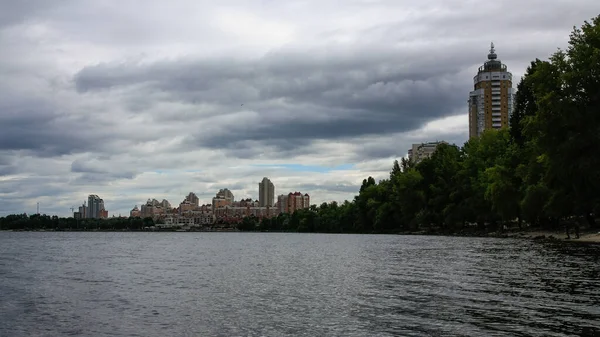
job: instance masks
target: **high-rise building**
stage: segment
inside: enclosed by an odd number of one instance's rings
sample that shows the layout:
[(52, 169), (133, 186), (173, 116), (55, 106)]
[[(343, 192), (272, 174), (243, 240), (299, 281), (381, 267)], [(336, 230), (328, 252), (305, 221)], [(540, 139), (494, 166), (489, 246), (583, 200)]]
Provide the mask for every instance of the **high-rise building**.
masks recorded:
[(513, 100), (515, 92), (512, 86), (512, 74), (508, 71), (506, 66), (497, 58), (493, 42), (489, 53), (488, 60), (479, 68), (478, 73), (474, 78), (474, 90), (470, 92), (468, 103), (469, 105), (469, 138), (478, 137), (484, 130), (493, 129), (499, 129), (508, 126), (513, 110)]
[(275, 193), (274, 184), (265, 176), (262, 181), (258, 183), (259, 189), (259, 206), (261, 207), (274, 206)]
[(87, 212), (86, 217), (89, 218), (102, 218), (105, 210), (104, 205), (104, 201), (97, 195), (89, 195), (88, 198)]
[(88, 207), (86, 206), (86, 202), (84, 201), (81, 207), (80, 205), (79, 207), (78, 218), (80, 219), (89, 217), (88, 216)]

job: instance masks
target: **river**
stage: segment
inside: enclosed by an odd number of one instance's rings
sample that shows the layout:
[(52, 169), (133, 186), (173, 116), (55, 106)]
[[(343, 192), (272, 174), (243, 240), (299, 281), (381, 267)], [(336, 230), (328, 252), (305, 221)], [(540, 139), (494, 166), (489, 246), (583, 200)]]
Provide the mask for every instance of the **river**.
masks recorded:
[(378, 235), (344, 235), (261, 233), (198, 233), (0, 232), (0, 336), (394, 336), (569, 336), (579, 333), (585, 327), (600, 328), (600, 247), (588, 245), (559, 245), (512, 239)]

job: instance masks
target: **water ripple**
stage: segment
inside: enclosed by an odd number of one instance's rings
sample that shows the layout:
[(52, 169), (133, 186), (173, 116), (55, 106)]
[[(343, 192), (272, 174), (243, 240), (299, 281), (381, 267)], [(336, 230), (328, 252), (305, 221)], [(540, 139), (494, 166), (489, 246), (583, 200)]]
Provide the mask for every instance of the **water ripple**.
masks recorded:
[(0, 232), (0, 336), (337, 336), (577, 336), (584, 327), (600, 328), (599, 246), (556, 245), (516, 240), (400, 236), (228, 233), (55, 233)]

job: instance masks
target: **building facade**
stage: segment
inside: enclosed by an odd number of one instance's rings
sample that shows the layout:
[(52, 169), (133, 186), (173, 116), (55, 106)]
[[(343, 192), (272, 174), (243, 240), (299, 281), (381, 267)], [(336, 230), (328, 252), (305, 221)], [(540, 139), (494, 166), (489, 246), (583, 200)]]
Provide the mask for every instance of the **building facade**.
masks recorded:
[(265, 176), (262, 181), (258, 183), (259, 189), (259, 207), (265, 207), (269, 206), (270, 207), (274, 206), (275, 200), (275, 191), (274, 184)]
[(97, 195), (88, 195), (88, 202), (86, 210), (85, 209), (86, 214), (86, 218), (93, 218), (97, 219), (102, 218), (107, 218), (108, 214), (105, 209), (104, 205), (104, 201)]
[(290, 193), (286, 195), (279, 195), (276, 208), (279, 213), (287, 213), (292, 214), (297, 210), (310, 208), (310, 197), (307, 193), (303, 194), (299, 192)]
[(486, 130), (507, 127), (512, 116), (515, 91), (512, 86), (512, 74), (508, 71), (506, 66), (498, 59), (492, 42), (488, 60), (479, 69), (477, 74), (474, 78), (474, 90), (470, 92), (468, 103), (469, 107), (469, 138), (478, 137)]
[(417, 144), (412, 144), (412, 148), (408, 150), (408, 158), (415, 163), (420, 163), (423, 159), (431, 157), (437, 148), (438, 145), (443, 144), (449, 144), (444, 141), (435, 141), (437, 142), (432, 142)]

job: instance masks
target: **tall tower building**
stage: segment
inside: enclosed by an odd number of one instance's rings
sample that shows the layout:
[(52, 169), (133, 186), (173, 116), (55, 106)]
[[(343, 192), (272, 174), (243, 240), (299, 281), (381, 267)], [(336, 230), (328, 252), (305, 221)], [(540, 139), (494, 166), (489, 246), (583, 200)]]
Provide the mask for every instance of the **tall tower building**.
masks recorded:
[(87, 214), (86, 218), (100, 218), (102, 217), (102, 213), (105, 209), (104, 207), (104, 203), (103, 199), (102, 199), (96, 195), (89, 195), (88, 198)]
[(258, 184), (259, 186), (259, 206), (262, 207), (270, 206), (274, 206), (275, 192), (274, 188), (274, 184), (265, 176), (262, 181)]
[(512, 86), (512, 75), (497, 57), (493, 42), (489, 53), (488, 60), (479, 68), (478, 73), (474, 78), (474, 90), (470, 92), (468, 103), (469, 105), (469, 138), (478, 137), (484, 130), (493, 129), (499, 129), (508, 126), (513, 110), (513, 100), (515, 92)]

